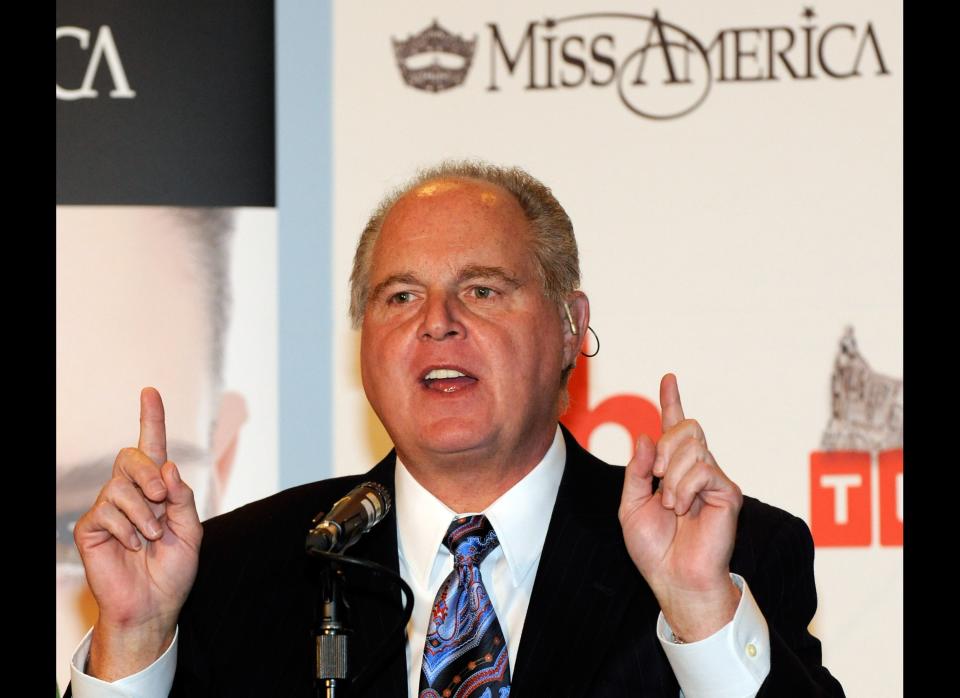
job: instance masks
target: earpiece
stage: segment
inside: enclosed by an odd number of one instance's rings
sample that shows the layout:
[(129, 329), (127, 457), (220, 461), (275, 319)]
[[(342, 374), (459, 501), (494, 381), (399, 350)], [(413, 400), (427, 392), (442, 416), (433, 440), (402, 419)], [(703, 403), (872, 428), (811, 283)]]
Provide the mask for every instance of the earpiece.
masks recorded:
[(567, 316), (571, 331), (572, 335), (578, 335), (578, 329), (575, 323), (570, 310), (569, 306), (566, 302), (563, 304)]

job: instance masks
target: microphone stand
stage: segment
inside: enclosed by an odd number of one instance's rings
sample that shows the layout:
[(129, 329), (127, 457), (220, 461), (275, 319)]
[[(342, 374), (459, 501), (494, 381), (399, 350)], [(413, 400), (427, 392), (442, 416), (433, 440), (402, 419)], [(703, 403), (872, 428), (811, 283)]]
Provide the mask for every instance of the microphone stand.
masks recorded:
[[(377, 563), (332, 552), (307, 548), (308, 555), (327, 559), (320, 576), (320, 589), (316, 606), (314, 635), (316, 668), (314, 684), (317, 698), (343, 698), (349, 695), (351, 686), (362, 686), (377, 670), (377, 663), (389, 653), (406, 626), (412, 613), (414, 600), (412, 589), (398, 574)], [(401, 591), (404, 598), (399, 620), (394, 627), (384, 634), (378, 646), (371, 652), (366, 664), (357, 671), (348, 666), (348, 646), (353, 630), (349, 625), (348, 613), (351, 607), (344, 597), (347, 578), (342, 567), (363, 568), (375, 577), (384, 577)], [(403, 647), (398, 642), (395, 647)]]
[(344, 608), (346, 605), (342, 597), (342, 589), (346, 581), (338, 559), (342, 555), (329, 553), (329, 564), (324, 566), (321, 576), (320, 593), (318, 601), (319, 611), (316, 615), (316, 626), (314, 631), (316, 658), (315, 686), (317, 698), (334, 698), (346, 696), (348, 692), (348, 640), (352, 630), (346, 625)]

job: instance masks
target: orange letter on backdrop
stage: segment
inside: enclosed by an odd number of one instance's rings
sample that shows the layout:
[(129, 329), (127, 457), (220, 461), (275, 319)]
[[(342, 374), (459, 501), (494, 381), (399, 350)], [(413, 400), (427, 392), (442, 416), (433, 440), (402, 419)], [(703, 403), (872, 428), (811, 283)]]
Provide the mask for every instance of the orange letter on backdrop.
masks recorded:
[(879, 484), (880, 542), (881, 546), (903, 546), (902, 482), (903, 474), (903, 449), (896, 449), (882, 452), (878, 456), (879, 466)]
[[(589, 449), (589, 440), (592, 433), (600, 424), (609, 423), (621, 425), (629, 432), (634, 448), (638, 437), (645, 432), (655, 443), (660, 437), (662, 432), (661, 419), (658, 407), (646, 399), (639, 396), (627, 394), (615, 395), (604, 400), (591, 410), (589, 406), (589, 373), (590, 359), (581, 358), (571, 376), (569, 382), (570, 405), (561, 420), (582, 446)], [(630, 458), (634, 454), (631, 449)]]
[(812, 452), (811, 457), (811, 530), (816, 547), (844, 546), (851, 547), (869, 546), (871, 542), (871, 461), (869, 452), (857, 451), (837, 451), (833, 452)]

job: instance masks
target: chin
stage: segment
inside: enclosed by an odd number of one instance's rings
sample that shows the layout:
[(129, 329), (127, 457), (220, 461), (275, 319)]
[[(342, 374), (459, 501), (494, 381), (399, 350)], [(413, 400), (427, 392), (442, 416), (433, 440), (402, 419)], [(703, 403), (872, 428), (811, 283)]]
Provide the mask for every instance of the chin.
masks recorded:
[(431, 423), (418, 431), (416, 440), (419, 450), (452, 455), (472, 451), (492, 442), (494, 438), (494, 430), (490, 428), (490, 421), (481, 423), (477, 418), (462, 417), (447, 417)]

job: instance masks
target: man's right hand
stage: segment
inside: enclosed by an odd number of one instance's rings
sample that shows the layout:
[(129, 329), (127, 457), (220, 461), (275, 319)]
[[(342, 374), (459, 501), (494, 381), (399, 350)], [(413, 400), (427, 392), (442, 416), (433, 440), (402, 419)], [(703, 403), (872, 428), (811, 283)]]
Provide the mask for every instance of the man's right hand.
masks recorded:
[(172, 642), (178, 616), (196, 576), (202, 531), (191, 488), (181, 480), (176, 465), (167, 460), (164, 409), (158, 390), (144, 388), (140, 397), (140, 433), (138, 447), (123, 449), (116, 458), (111, 480), (103, 487), (93, 507), (78, 520), (73, 536), (84, 564), (87, 581), (99, 607), (99, 617), (94, 627), (86, 673), (109, 682), (142, 670), (156, 660)]

